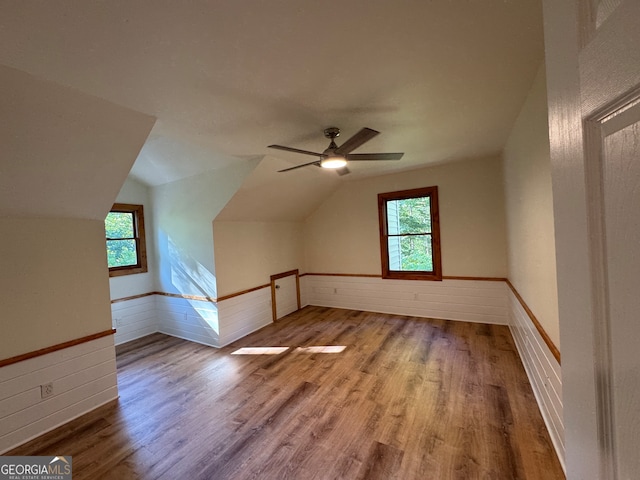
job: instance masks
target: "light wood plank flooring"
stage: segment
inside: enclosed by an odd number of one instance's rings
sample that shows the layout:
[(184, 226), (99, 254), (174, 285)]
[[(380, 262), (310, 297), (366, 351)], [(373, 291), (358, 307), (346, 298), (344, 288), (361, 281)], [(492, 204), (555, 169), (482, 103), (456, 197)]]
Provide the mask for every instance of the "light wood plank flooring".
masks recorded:
[[(73, 455), (74, 479), (343, 479), (560, 479), (564, 477), (507, 327), (427, 319), (309, 306), (221, 350), (157, 334), (117, 347), (120, 399), (10, 452), (14, 455)], [(288, 347), (282, 354), (232, 354), (242, 347)], [(344, 346), (342, 353), (320, 353), (307, 347)]]

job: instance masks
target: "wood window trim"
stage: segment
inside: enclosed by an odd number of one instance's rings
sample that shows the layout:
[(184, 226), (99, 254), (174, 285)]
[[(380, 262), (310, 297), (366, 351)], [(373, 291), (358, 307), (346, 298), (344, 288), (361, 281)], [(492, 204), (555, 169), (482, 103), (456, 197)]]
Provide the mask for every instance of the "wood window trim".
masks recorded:
[[(382, 278), (389, 279), (420, 280), (442, 281), (441, 253), (439, 219), (438, 190), (437, 186), (426, 187), (378, 194), (379, 227), (382, 273)], [(426, 196), (430, 197), (431, 219), (432, 250), (433, 272), (405, 271), (395, 271), (389, 269), (389, 259), (387, 235), (387, 223), (386, 202), (392, 200), (401, 200), (405, 199)]]
[(136, 248), (138, 255), (138, 262), (136, 265), (113, 267), (109, 267), (109, 276), (114, 277), (148, 272), (144, 218), (144, 210), (143, 205), (131, 204), (115, 203), (109, 212), (132, 213), (134, 217), (134, 225), (136, 244)]

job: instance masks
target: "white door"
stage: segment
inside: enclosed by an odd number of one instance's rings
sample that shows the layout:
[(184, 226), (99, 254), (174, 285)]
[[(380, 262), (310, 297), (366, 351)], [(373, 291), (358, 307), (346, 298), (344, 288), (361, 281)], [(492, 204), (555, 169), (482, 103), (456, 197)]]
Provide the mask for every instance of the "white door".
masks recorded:
[(284, 277), (274, 280), (275, 283), (274, 287), (275, 291), (276, 319), (279, 319), (299, 309), (298, 304), (297, 279), (296, 275), (289, 275)]
[(640, 436), (640, 0), (544, 0), (544, 7), (550, 134), (557, 253), (567, 477), (571, 479), (640, 479), (640, 457), (637, 446)]

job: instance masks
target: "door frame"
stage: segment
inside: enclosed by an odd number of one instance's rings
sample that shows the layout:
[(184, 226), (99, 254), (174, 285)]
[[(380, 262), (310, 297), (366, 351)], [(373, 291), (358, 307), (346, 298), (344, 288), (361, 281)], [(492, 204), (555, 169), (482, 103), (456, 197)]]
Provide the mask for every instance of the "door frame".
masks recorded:
[(600, 162), (598, 131), (605, 116), (622, 108), (629, 100), (627, 96), (640, 84), (640, 34), (634, 21), (640, 14), (640, 3), (635, 1), (573, 0), (563, 2), (543, 0), (552, 176), (553, 189), (563, 383), (562, 387), (567, 479), (617, 479), (613, 454), (610, 384), (610, 352), (609, 325), (603, 312), (607, 297), (602, 290), (602, 220), (597, 202), (600, 193), (597, 168)]
[(270, 280), (272, 307), (272, 318), (273, 322), (277, 322), (276, 295), (276, 281), (279, 279), (294, 275), (295, 275), (296, 285), (297, 309), (300, 310), (301, 308), (301, 303), (299, 273), (299, 269), (296, 269), (276, 274), (270, 276)]

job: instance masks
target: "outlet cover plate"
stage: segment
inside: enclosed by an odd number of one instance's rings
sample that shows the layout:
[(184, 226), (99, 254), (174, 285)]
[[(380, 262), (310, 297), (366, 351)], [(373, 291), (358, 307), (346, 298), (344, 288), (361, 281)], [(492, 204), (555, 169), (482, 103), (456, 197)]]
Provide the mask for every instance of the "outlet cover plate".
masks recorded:
[(54, 383), (50, 382), (40, 386), (41, 390), (41, 398), (44, 399), (48, 398), (52, 396), (53, 396), (53, 384)]

